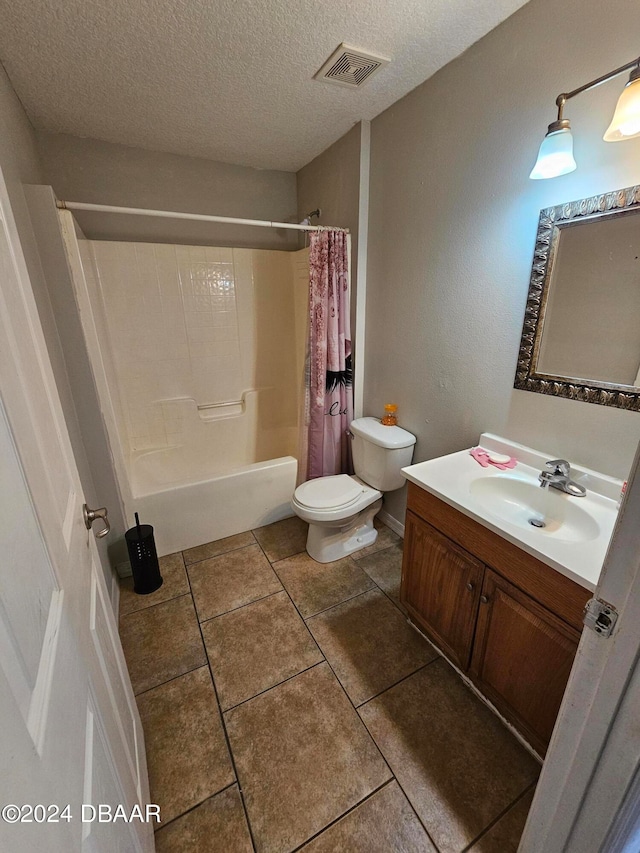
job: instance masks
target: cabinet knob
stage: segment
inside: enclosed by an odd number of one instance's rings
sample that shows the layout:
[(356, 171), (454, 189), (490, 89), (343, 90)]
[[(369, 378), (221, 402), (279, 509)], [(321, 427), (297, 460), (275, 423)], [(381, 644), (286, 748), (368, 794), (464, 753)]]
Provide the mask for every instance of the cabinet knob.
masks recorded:
[(489, 601), (489, 597), (483, 594), (480, 597), (480, 602), (483, 604), (487, 604)]
[(473, 591), (475, 587), (475, 584), (471, 581), (466, 584), (466, 588), (470, 591)]

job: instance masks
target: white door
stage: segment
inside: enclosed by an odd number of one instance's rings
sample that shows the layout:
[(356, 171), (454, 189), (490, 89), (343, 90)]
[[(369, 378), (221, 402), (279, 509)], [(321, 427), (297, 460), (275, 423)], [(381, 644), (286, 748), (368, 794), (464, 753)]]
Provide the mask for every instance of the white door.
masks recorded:
[(85, 529), (82, 513), (83, 496), (4, 180), (0, 172), (0, 803), (0, 850), (12, 853), (92, 851), (110, 853), (154, 850), (152, 824), (143, 822), (108, 819), (124, 812), (129, 819), (135, 804), (148, 804), (148, 783), (141, 727), (92, 533)]
[(640, 723), (640, 475), (640, 444), (629, 478), (627, 490), (594, 596), (618, 610), (619, 617), (611, 635), (605, 638), (586, 627), (583, 632), (534, 799), (519, 849), (521, 853), (637, 853), (640, 849)]

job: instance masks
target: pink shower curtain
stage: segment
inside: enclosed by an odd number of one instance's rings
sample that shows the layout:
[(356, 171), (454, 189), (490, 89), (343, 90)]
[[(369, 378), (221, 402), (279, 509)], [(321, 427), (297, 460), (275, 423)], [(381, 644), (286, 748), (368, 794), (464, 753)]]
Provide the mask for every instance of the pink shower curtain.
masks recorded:
[(309, 342), (309, 379), (307, 391), (307, 478), (350, 472), (350, 442), (347, 430), (353, 418), (353, 402), (347, 239), (346, 232), (332, 230), (312, 232), (310, 246)]

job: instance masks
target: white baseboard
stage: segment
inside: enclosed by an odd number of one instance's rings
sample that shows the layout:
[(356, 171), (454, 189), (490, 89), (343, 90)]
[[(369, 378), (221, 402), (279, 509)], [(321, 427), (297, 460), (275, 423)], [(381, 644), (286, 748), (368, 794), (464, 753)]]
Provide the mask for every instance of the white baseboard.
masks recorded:
[(405, 532), (405, 525), (392, 516), (383, 509), (377, 514), (381, 521), (402, 538), (404, 538)]

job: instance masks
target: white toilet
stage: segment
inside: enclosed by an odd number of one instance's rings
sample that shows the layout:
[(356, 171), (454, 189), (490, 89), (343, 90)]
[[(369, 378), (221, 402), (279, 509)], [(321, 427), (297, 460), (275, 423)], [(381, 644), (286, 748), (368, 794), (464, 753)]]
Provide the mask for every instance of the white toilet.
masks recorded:
[(321, 563), (335, 561), (375, 542), (378, 534), (372, 521), (382, 505), (382, 493), (400, 488), (406, 483), (400, 469), (410, 464), (416, 439), (414, 435), (397, 426), (383, 426), (377, 418), (365, 417), (352, 421), (350, 428), (355, 476), (345, 474), (322, 477), (305, 482), (296, 488), (291, 504), (295, 513), (309, 524), (306, 550), (313, 559)]

